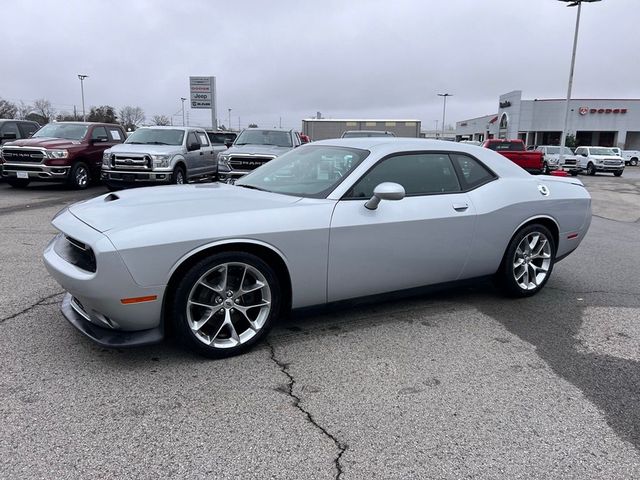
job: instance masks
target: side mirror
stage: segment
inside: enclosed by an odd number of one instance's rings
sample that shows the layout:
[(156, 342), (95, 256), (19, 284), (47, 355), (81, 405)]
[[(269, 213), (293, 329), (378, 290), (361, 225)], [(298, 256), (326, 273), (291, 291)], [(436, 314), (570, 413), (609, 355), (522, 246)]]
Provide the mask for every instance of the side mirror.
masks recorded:
[(587, 157), (588, 156), (586, 152), (584, 152), (580, 154), (582, 155), (580, 156)]
[(190, 151), (195, 151), (200, 149), (201, 147), (199, 143), (197, 142), (193, 142), (189, 144), (188, 143), (187, 150)]
[(371, 199), (365, 203), (365, 207), (370, 210), (376, 210), (381, 200), (402, 200), (405, 196), (405, 190), (401, 185), (391, 182), (385, 182), (376, 186), (374, 189), (373, 195)]
[(17, 139), (17, 134), (13, 132), (6, 132), (8, 133), (3, 133), (1, 137), (0, 138), (3, 140), (13, 140)]

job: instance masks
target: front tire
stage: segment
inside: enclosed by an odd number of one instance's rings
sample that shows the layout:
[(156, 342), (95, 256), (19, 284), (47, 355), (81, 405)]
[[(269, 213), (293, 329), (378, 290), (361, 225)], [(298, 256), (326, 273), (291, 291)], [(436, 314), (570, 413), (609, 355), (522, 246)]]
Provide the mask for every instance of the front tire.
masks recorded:
[(638, 158), (631, 158), (629, 162), (630, 166), (637, 166), (638, 164)]
[(547, 162), (545, 161), (543, 164), (543, 174), (548, 175), (550, 174), (550, 170)]
[(187, 183), (186, 178), (186, 176), (184, 168), (180, 166), (177, 166), (174, 170), (172, 175), (171, 182), (172, 184), (176, 184), (180, 185), (185, 184)]
[(222, 358), (244, 353), (265, 337), (279, 314), (281, 302), (281, 290), (278, 278), (273, 269), (259, 257), (245, 252), (225, 252), (213, 255), (198, 262), (186, 273), (178, 285), (172, 304), (171, 313), (176, 333), (187, 348), (210, 358)]
[(591, 176), (595, 176), (596, 174), (596, 169), (594, 164), (590, 162), (589, 161), (586, 171), (587, 175)]
[(615, 176), (618, 177), (622, 176), (623, 172), (624, 171), (617, 171), (613, 172), (614, 177)]
[(72, 189), (82, 190), (86, 189), (89, 185), (91, 178), (87, 165), (83, 162), (77, 162), (73, 164), (73, 165), (69, 174), (68, 184)]
[(25, 188), (29, 185), (30, 181), (29, 179), (7, 178), (7, 182), (11, 187), (21, 189)]
[(556, 246), (551, 232), (544, 226), (540, 224), (532, 224), (521, 229), (513, 237), (506, 251), (499, 273), (500, 282), (508, 296), (523, 298), (534, 295), (542, 289), (550, 277), (555, 261)]

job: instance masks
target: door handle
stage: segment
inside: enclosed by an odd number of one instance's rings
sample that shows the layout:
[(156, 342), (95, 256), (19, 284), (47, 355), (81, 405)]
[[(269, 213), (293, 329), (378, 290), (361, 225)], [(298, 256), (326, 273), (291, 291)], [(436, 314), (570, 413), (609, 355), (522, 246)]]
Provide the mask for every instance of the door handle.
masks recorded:
[(466, 203), (457, 203), (452, 205), (455, 211), (462, 212), (467, 210), (468, 208), (468, 204)]
[(204, 152), (201, 152), (198, 154), (203, 155), (204, 155)]

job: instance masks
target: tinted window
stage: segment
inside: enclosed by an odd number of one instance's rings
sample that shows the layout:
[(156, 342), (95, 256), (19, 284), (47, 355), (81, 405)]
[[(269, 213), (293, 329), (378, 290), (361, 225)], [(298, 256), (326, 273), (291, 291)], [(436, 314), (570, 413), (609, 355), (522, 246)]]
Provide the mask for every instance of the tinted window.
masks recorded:
[(407, 195), (420, 195), (453, 192), (457, 192), (461, 190), (458, 179), (450, 159), (447, 154), (409, 154), (390, 157), (382, 161), (360, 179), (348, 193), (347, 196), (353, 198), (371, 198), (374, 188), (382, 182), (394, 182), (403, 186)]
[(17, 124), (14, 122), (7, 122), (0, 124), (0, 133), (5, 134), (13, 134), (15, 135), (17, 139), (21, 138), (19, 133), (18, 131)]
[(199, 142), (194, 132), (190, 132), (188, 135), (187, 140), (187, 146), (188, 146), (194, 143), (197, 144), (199, 144)]
[(92, 132), (91, 139), (102, 139), (100, 138), (108, 139), (107, 133), (105, 128), (103, 127), (95, 127)]
[(474, 158), (466, 155), (458, 154), (452, 154), (451, 157), (459, 171), (460, 172), (462, 181), (466, 190), (471, 189), (488, 182), (496, 178), (496, 176), (477, 160)]
[(25, 138), (29, 137), (35, 133), (39, 128), (40, 127), (36, 124), (28, 122), (21, 122), (19, 125), (22, 135)]

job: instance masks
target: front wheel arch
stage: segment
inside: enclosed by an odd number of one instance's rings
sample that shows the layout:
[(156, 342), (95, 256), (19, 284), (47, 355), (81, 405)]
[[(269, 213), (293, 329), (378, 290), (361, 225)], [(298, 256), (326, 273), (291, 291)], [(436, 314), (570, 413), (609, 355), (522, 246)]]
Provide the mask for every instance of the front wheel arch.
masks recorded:
[(291, 310), (292, 300), (292, 285), (289, 270), (286, 263), (281, 255), (273, 249), (261, 244), (245, 242), (232, 242), (208, 247), (194, 253), (186, 258), (183, 258), (171, 274), (169, 281), (165, 289), (162, 311), (162, 320), (168, 337), (173, 336), (171, 321), (165, 317), (172, 309), (173, 296), (167, 292), (174, 292), (181, 279), (192, 267), (203, 259), (218, 253), (233, 252), (243, 252), (253, 254), (261, 259), (274, 269), (280, 283), (282, 297), (281, 314), (286, 315)]

